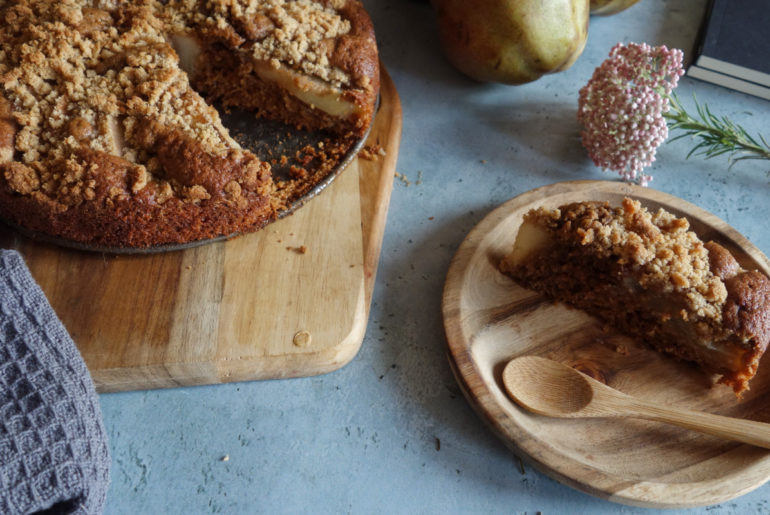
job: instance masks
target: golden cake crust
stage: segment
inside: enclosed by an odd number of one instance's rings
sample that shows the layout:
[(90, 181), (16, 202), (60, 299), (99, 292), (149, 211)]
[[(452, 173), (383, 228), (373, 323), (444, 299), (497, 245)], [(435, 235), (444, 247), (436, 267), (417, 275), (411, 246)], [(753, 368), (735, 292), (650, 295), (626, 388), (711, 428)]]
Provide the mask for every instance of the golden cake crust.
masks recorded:
[[(0, 6), (0, 170), (0, 216), (27, 229), (88, 244), (112, 247), (141, 247), (184, 242), (255, 230), (274, 219), (291, 194), (277, 191), (269, 165), (243, 149), (230, 136), (215, 111), (190, 82), (169, 39), (182, 19), (199, 36), (217, 45), (228, 39), (236, 44), (228, 51), (241, 53), (247, 40), (255, 44), (247, 52), (255, 56), (259, 42), (266, 56), (271, 50), (266, 41), (273, 38), (271, 59), (333, 85), (355, 97), (363, 107), (354, 119), (334, 126), (342, 134), (361, 135), (372, 118), (378, 83), (375, 42), (371, 23), (359, 2), (248, 0), (102, 2), (82, 0), (17, 0)], [(308, 45), (320, 12), (329, 19), (325, 31), (334, 48), (321, 55)], [(278, 106), (277, 111), (297, 113), (283, 119), (301, 126), (312, 126), (311, 107), (298, 102)], [(271, 102), (274, 98), (261, 96), (260, 101)], [(359, 49), (354, 52), (345, 49), (349, 44)], [(295, 18), (285, 15), (293, 9)]]

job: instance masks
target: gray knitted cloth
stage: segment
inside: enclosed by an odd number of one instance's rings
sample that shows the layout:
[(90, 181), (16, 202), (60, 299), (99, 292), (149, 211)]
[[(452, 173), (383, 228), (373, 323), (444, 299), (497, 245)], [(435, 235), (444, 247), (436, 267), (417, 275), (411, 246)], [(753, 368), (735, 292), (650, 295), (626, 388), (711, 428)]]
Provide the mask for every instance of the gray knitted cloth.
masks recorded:
[(9, 515), (36, 513), (91, 514), (103, 512), (109, 480), (110, 458), (97, 395), (87, 369), (77, 349), (39, 287), (31, 276), (21, 256), (14, 251), (0, 250), (0, 514)]

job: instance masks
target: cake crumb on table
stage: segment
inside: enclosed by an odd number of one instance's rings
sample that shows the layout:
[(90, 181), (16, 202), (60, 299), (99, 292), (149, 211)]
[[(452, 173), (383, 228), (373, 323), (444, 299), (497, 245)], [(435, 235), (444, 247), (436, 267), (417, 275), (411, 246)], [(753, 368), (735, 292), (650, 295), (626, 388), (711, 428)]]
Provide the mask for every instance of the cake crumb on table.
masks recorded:
[(406, 175), (398, 172), (393, 173), (397, 179), (398, 178), (405, 186), (410, 186), (411, 184)]

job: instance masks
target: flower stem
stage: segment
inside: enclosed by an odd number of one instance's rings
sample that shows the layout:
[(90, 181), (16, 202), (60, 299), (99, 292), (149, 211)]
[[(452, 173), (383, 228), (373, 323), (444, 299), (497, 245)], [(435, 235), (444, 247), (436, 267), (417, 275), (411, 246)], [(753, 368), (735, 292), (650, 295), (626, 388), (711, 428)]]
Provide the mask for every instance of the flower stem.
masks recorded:
[(694, 98), (698, 117), (694, 117), (687, 112), (674, 94), (668, 96), (670, 104), (670, 110), (663, 115), (669, 122), (669, 129), (677, 129), (685, 132), (669, 140), (674, 141), (689, 135), (700, 140), (690, 151), (687, 158), (694, 154), (699, 154), (709, 158), (724, 154), (730, 154), (733, 161), (748, 159), (770, 159), (770, 145), (764, 137), (759, 134), (758, 139), (751, 136), (742, 126), (735, 124), (726, 117), (717, 117), (709, 110), (708, 106), (701, 106)]

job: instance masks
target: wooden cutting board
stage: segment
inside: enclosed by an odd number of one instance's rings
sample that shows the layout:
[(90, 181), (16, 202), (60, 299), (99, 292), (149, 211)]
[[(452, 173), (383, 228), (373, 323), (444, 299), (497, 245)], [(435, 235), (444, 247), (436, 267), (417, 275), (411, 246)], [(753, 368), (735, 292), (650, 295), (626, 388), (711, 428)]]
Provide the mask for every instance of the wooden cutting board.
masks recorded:
[(392, 186), (401, 133), (401, 109), (398, 93), (383, 69), (380, 106), (366, 145), (385, 149), (376, 159), (356, 158), (331, 185), (295, 213), (253, 234), (185, 250), (149, 255), (115, 255), (77, 251), (35, 242), (0, 226), (0, 247), (17, 248), (80, 350), (99, 392), (104, 392), (316, 375), (336, 370), (351, 360), (360, 348), (364, 335)]

